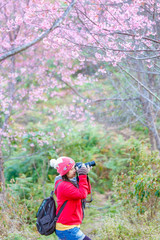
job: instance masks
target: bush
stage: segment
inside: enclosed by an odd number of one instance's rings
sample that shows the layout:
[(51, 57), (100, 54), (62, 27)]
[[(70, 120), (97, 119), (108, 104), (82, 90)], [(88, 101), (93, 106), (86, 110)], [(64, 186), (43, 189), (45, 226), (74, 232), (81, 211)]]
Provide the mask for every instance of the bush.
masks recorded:
[(136, 210), (138, 214), (143, 214), (146, 212), (148, 213), (148, 217), (153, 217), (156, 213), (158, 206), (159, 208), (160, 186), (160, 171), (159, 173), (160, 165), (160, 159), (157, 152), (150, 152), (148, 147), (143, 144), (143, 141), (139, 147), (138, 151), (133, 147), (129, 148), (130, 154), (128, 165), (121, 174), (116, 177), (114, 183), (114, 187), (117, 193), (116, 198), (121, 199), (124, 205), (131, 203)]
[(97, 234), (98, 237), (95, 239), (104, 240), (120, 240), (118, 239), (130, 240), (153, 239), (158, 240), (160, 235), (159, 225), (159, 221), (158, 217), (151, 221), (148, 221), (146, 216), (136, 216), (131, 206), (127, 206), (130, 207), (125, 212), (121, 210), (119, 213), (114, 215), (115, 216), (109, 215), (107, 214), (102, 227), (99, 230)]

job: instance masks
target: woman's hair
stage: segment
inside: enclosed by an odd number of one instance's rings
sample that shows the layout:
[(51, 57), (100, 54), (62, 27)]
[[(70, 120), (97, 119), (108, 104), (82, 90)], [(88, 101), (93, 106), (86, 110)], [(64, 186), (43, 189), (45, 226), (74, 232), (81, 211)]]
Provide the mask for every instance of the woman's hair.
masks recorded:
[(63, 181), (69, 182), (75, 186), (77, 188), (78, 187), (76, 183), (70, 180), (67, 176), (67, 174), (62, 176)]

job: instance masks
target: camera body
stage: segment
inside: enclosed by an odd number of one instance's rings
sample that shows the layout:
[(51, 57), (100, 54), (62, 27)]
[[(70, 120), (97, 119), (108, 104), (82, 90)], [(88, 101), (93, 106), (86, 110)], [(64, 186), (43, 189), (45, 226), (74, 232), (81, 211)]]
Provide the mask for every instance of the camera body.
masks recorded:
[[(96, 165), (95, 161), (91, 161), (91, 162), (84, 163), (87, 168), (87, 166), (91, 167), (96, 166)], [(81, 168), (83, 163), (81, 162), (79, 162), (75, 164), (75, 168), (78, 167), (80, 169)]]

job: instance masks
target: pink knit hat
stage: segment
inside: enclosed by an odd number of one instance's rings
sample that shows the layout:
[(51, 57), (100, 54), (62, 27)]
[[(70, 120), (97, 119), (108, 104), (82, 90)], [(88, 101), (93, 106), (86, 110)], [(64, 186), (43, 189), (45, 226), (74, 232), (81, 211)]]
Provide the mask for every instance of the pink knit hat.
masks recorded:
[(57, 172), (62, 176), (68, 173), (71, 168), (75, 165), (75, 161), (71, 158), (67, 157), (63, 156), (65, 157), (61, 157), (56, 160), (55, 159), (51, 159), (50, 162), (50, 166), (55, 168), (56, 170), (57, 168)]

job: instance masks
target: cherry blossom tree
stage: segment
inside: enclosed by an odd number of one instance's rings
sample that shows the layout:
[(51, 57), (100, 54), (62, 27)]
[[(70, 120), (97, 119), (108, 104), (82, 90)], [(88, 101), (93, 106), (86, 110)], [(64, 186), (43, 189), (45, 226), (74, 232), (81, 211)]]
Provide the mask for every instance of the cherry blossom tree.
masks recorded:
[[(40, 60), (36, 53), (36, 46), (33, 50), (32, 46), (36, 45), (47, 37), (52, 32), (51, 38), (54, 38), (54, 33), (56, 36), (56, 32), (54, 32), (65, 19), (73, 7), (76, 1), (72, 0), (67, 6), (67, 3), (62, 1), (55, 1), (52, 3), (49, 1), (27, 1), (11, 1), (5, 2), (2, 1), (0, 6), (1, 12), (0, 14), (1, 30), (0, 38), (1, 42), (0, 53), (1, 51), (0, 61), (4, 60), (0, 68), (1, 68), (0, 85), (1, 85), (0, 92), (0, 112), (1, 110), (0, 129), (0, 180), (3, 190), (5, 190), (5, 182), (3, 168), (2, 145), (2, 139), (8, 137), (8, 124), (11, 114), (21, 106), (26, 98), (28, 99), (27, 104), (24, 104), (24, 108), (35, 103), (37, 99), (41, 99), (45, 100), (45, 98), (42, 94), (45, 84), (39, 82), (39, 88), (34, 87), (33, 83), (29, 83), (28, 78), (32, 75), (33, 76), (37, 69), (37, 65)], [(44, 59), (42, 55), (42, 63), (38, 66), (43, 68), (37, 71), (40, 75), (46, 69), (42, 67)], [(17, 54), (27, 49), (29, 49), (26, 54), (17, 56)], [(26, 87), (26, 84), (30, 85), (30, 88)], [(41, 52), (37, 51), (40, 57)], [(31, 93), (34, 91), (33, 96)], [(38, 85), (38, 79), (36, 84)]]
[[(63, 32), (71, 47), (73, 45), (79, 48), (79, 58), (85, 65), (89, 61), (97, 65), (97, 63), (109, 63), (116, 67), (124, 76), (123, 80), (120, 81), (116, 88), (115, 83), (114, 86), (119, 96), (122, 91), (127, 93), (127, 88), (132, 89), (132, 91), (136, 97), (132, 94), (132, 98), (137, 100), (132, 102), (132, 105), (125, 102), (126, 109), (128, 109), (132, 115), (149, 129), (149, 132), (152, 148), (160, 150), (160, 140), (156, 122), (157, 117), (159, 113), (159, 104), (160, 100), (159, 95), (159, 66), (158, 62), (159, 56), (159, 34), (160, 6), (159, 2), (154, 0), (149, 0), (145, 1), (141, 0), (133, 0), (123, 1), (119, 0), (107, 1), (99, 0), (101, 1), (85, 1), (77, 2), (75, 9), (75, 21), (72, 21)], [(80, 49), (86, 49), (85, 54), (80, 54)], [(121, 92), (119, 90), (121, 86)]]

